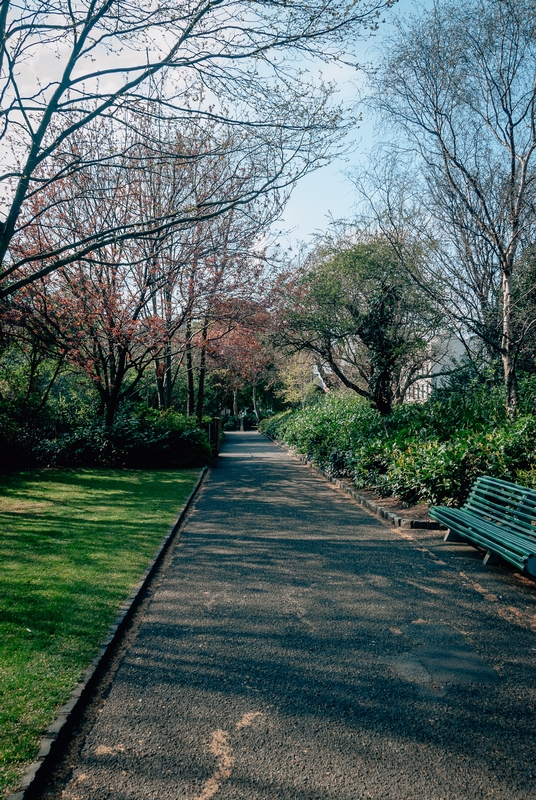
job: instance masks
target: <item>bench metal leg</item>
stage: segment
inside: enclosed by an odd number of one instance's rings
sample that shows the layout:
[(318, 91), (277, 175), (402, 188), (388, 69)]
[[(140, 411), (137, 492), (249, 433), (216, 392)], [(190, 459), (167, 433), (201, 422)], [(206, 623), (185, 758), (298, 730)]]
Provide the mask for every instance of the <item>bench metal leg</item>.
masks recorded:
[(529, 555), (525, 563), (525, 571), (531, 576), (536, 578), (536, 555)]
[(456, 532), (449, 529), (445, 535), (444, 537), (444, 541), (447, 542), (463, 542), (467, 540), (465, 539), (457, 533)]
[(488, 550), (485, 555), (483, 560), (483, 564), (486, 565), (492, 566), (501, 564), (502, 560), (501, 557), (492, 551)]

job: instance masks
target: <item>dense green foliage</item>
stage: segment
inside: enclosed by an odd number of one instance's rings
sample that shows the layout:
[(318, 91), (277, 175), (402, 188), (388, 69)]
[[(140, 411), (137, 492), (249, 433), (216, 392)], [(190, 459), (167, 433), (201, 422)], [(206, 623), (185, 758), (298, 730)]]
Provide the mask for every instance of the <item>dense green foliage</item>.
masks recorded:
[(84, 470), (47, 470), (9, 476), (0, 479), (0, 750), (0, 793), (15, 788), (27, 763), (35, 759), (39, 740), (92, 658), (121, 605), (140, 576), (193, 487), (199, 471), (133, 471), (88, 469)]
[(145, 407), (130, 414), (119, 415), (112, 426), (107, 427), (101, 419), (92, 420), (87, 425), (76, 428), (70, 432), (37, 445), (35, 451), (40, 461), (55, 466), (119, 466), (133, 468), (167, 468), (191, 466), (199, 466), (207, 462), (211, 455), (205, 433), (198, 428), (196, 419), (170, 411), (161, 412)]
[(386, 418), (359, 399), (345, 394), (332, 394), (303, 409), (277, 415), (262, 423), (262, 431), (294, 448), (331, 475), (352, 477), (357, 487), (371, 489), (383, 496), (395, 495), (408, 505), (418, 503), (460, 505), (465, 499), (476, 476), (487, 474), (532, 486), (536, 485), (536, 418), (532, 413), (533, 392), (531, 383), (524, 383), (524, 412), (513, 422), (507, 421), (501, 393), (486, 386), (473, 385), (437, 394), (426, 403), (400, 405)]
[(280, 343), (292, 352), (311, 352), (316, 360), (329, 366), (344, 386), (366, 398), (384, 415), (389, 413), (396, 401), (404, 397), (412, 377), (432, 356), (430, 345), (440, 328), (442, 316), (411, 278), (398, 252), (382, 237), (356, 242), (328, 243), (313, 252), (297, 282), (293, 279), (288, 286), (284, 312), (285, 322), (278, 335)]
[(161, 412), (143, 405), (134, 407), (123, 407), (112, 425), (107, 426), (102, 417), (87, 414), (80, 419), (58, 426), (58, 419), (46, 411), (21, 419), (9, 409), (0, 417), (0, 445), (4, 454), (3, 468), (8, 470), (52, 466), (104, 466), (148, 469), (199, 466), (204, 464), (212, 457), (204, 426), (200, 428), (195, 418), (187, 417), (172, 410)]
[[(12, 344), (3, 350), (0, 324), (0, 473), (41, 467), (96, 466), (139, 468), (168, 468), (198, 466), (206, 463), (211, 456), (207, 437), (209, 422), (229, 409), (229, 398), (222, 383), (222, 371), (205, 376), (205, 407), (208, 414), (201, 417), (183, 414), (176, 409), (187, 409), (186, 385), (182, 373), (174, 388), (171, 408), (160, 410), (154, 384), (154, 374), (150, 374), (140, 390), (119, 405), (112, 423), (107, 425), (104, 412), (92, 387), (80, 373), (67, 367), (62, 371), (59, 365), (45, 353), (32, 357), (33, 351)], [(258, 407), (280, 408), (276, 397), (258, 381), (255, 386)], [(245, 386), (242, 391), (236, 391), (238, 408), (242, 410), (253, 407), (251, 385)], [(256, 415), (250, 412), (245, 419), (250, 428), (256, 421)], [(240, 427), (240, 418), (227, 418), (230, 427)]]

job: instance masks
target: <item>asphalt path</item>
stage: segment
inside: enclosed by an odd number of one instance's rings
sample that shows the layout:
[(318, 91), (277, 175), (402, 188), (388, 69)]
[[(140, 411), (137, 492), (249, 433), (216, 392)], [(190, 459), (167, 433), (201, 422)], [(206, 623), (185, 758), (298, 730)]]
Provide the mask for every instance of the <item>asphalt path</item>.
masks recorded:
[(67, 800), (133, 799), (184, 800), (452, 800), (536, 798), (535, 722), (536, 584), (504, 566), (484, 568), (475, 549), (443, 542), (440, 532), (397, 531), (363, 512), (357, 504), (256, 432), (230, 434), (217, 464), (211, 469), (176, 542), (120, 653), (113, 670), (43, 797)]

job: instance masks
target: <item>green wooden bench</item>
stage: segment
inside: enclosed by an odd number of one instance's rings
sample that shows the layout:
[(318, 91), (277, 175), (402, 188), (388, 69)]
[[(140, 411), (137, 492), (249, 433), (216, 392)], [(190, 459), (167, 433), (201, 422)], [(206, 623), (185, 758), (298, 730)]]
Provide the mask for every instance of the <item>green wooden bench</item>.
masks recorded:
[(502, 480), (486, 476), (477, 478), (466, 504), (460, 509), (445, 507), (431, 507), (429, 515), (449, 528), (444, 540), (458, 540), (467, 541), (487, 551), (484, 562), (489, 563), (491, 558), (500, 557), (531, 576), (536, 577), (536, 491)]

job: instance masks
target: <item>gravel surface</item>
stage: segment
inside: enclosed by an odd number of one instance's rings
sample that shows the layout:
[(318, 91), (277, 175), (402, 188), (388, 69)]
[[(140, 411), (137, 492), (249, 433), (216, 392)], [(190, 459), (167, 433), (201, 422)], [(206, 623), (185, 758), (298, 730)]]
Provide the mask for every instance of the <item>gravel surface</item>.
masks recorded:
[(477, 551), (463, 545), (444, 543), (438, 531), (400, 531), (384, 525), (256, 432), (230, 434), (217, 464), (210, 472), (175, 544), (117, 659), (43, 797), (70, 800), (130, 799), (215, 800), (441, 800), (523, 800), (536, 797), (535, 728), (536, 585), (505, 566), (483, 568)]

